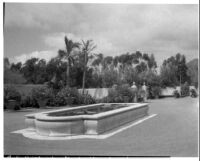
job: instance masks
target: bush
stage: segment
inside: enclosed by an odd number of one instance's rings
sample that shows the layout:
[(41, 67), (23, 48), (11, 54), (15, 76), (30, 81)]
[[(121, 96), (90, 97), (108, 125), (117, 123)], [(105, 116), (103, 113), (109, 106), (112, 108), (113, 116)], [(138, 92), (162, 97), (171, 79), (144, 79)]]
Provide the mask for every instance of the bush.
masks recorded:
[(79, 101), (78, 99), (78, 104), (92, 104), (96, 103), (96, 101), (91, 95), (87, 94), (79, 94), (79, 99), (78, 97)]
[(26, 97), (22, 98), (21, 103), (21, 107), (31, 107), (33, 105), (32, 100), (30, 96), (24, 96)]
[(193, 98), (197, 97), (197, 93), (195, 89), (191, 89), (190, 91), (191, 95), (191, 97), (195, 97)]
[(189, 96), (190, 92), (189, 88), (189, 84), (187, 82), (182, 85), (181, 86), (181, 95), (182, 97), (187, 96)]
[(161, 94), (161, 87), (157, 86), (152, 86), (154, 87), (150, 87), (149, 89), (149, 93), (148, 96), (149, 94), (149, 98), (159, 98)]
[(12, 86), (8, 86), (4, 87), (4, 101), (7, 102), (9, 100), (15, 100), (19, 102), (21, 101), (21, 94)]
[(67, 105), (67, 101), (70, 97), (70, 92), (72, 91), (68, 88), (64, 88), (62, 89), (57, 93), (55, 97), (52, 101), (54, 105), (58, 106), (62, 106)]
[(153, 96), (157, 98), (160, 97), (161, 93), (161, 88), (158, 86), (154, 86), (156, 87), (152, 87), (152, 90)]
[(5, 86), (4, 89), (4, 109), (8, 109), (7, 108), (16, 110), (20, 109), (21, 94), (12, 86)]
[(59, 106), (70, 105), (78, 102), (78, 96), (79, 94), (77, 89), (75, 88), (70, 88), (66, 87), (62, 89), (56, 94), (56, 96), (54, 100), (54, 104)]
[(108, 103), (115, 102), (117, 102), (117, 99), (119, 99), (118, 96), (119, 98), (119, 94), (118, 94), (116, 89), (109, 89), (108, 94), (108, 96), (103, 99), (107, 100)]
[(56, 91), (51, 88), (49, 95), (49, 98), (47, 104), (49, 106), (58, 106), (57, 102)]
[(49, 100), (48, 105), (53, 106), (62, 106), (76, 104), (91, 104), (96, 102), (94, 98), (93, 98), (88, 94), (80, 94), (76, 88), (68, 88), (68, 87), (61, 89), (57, 94), (53, 94), (52, 92), (51, 97)]
[(49, 99), (51, 91), (52, 90), (46, 87), (35, 87), (37, 88), (33, 88), (31, 92), (32, 94), (32, 98), (38, 100), (40, 100)]
[(126, 85), (119, 86), (114, 89), (115, 88), (113, 88), (108, 91), (108, 96), (103, 99), (103, 101), (105, 101), (109, 103), (117, 103), (128, 102), (132, 102), (134, 97), (136, 93), (132, 91), (130, 87), (128, 86), (130, 85), (124, 84)]
[(173, 93), (173, 94), (175, 98), (179, 98), (180, 96), (179, 92), (177, 91), (179, 90), (175, 90)]

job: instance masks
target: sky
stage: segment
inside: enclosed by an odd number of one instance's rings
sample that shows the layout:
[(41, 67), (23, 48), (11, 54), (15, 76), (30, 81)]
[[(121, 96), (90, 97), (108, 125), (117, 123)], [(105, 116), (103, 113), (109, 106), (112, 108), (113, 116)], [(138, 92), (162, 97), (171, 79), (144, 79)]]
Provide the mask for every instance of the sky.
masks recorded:
[(57, 50), (65, 48), (64, 39), (64, 35), (76, 42), (77, 41), (92, 39), (97, 46), (95, 53), (102, 53), (106, 56), (114, 56), (126, 53), (133, 53), (140, 50), (143, 53), (154, 54), (156, 60), (159, 66), (162, 64), (163, 60), (178, 53), (185, 54), (187, 62), (198, 57), (198, 4), (111, 4), (66, 4), (30, 3), (6, 3), (5, 7), (4, 28), (4, 57), (8, 57), (11, 62), (23, 62), (32, 57), (37, 57), (46, 59), (47, 61), (51, 58), (57, 55)]

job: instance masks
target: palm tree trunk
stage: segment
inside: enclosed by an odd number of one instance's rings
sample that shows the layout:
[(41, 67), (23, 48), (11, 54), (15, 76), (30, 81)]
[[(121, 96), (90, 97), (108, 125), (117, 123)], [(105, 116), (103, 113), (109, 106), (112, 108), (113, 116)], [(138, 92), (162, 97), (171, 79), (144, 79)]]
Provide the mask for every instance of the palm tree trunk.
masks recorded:
[(69, 62), (68, 60), (67, 67), (67, 73), (66, 86), (69, 87), (70, 85), (70, 76), (69, 75), (70, 71), (69, 67), (70, 68)]
[(82, 87), (82, 94), (84, 94), (85, 84), (86, 70), (86, 63), (87, 65), (86, 60), (86, 53), (84, 53), (84, 68), (83, 75), (83, 79), (82, 84), (83, 82)]
[(86, 71), (84, 66), (83, 76), (82, 89), (82, 94), (84, 94), (85, 84), (85, 79)]

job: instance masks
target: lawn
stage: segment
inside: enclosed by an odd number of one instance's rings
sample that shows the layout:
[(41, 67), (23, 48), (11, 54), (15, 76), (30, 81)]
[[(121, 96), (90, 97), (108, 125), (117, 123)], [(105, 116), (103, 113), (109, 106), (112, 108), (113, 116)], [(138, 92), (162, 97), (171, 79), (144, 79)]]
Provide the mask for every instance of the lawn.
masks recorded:
[(50, 141), (46, 140), (43, 141), (30, 139), (26, 138), (19, 134), (13, 134), (11, 132), (25, 128), (24, 119), (24, 115), (36, 112), (45, 111), (45, 109), (31, 109), (17, 112), (11, 111), (4, 111), (4, 154), (7, 155), (73, 155), (84, 156), (82, 155), (91, 156), (176, 156), (185, 157), (183, 156), (191, 157), (198, 156), (198, 99), (196, 98), (185, 97), (180, 99), (168, 98), (153, 100), (149, 100), (150, 114), (156, 114), (158, 115), (139, 124), (114, 135), (106, 139), (99, 140), (91, 139), (86, 139)]

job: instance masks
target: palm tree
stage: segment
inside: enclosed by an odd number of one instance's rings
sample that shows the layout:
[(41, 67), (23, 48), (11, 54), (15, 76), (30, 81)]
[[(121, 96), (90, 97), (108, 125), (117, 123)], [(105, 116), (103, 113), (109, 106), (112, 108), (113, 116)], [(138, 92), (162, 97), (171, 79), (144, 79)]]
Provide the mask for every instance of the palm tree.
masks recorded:
[(62, 60), (66, 60), (67, 64), (67, 70), (66, 75), (67, 77), (66, 82), (66, 86), (68, 86), (69, 88), (70, 84), (70, 75), (69, 77), (70, 69), (70, 64), (74, 62), (74, 61), (73, 57), (72, 52), (74, 48), (79, 48), (80, 44), (81, 43), (76, 42), (72, 42), (74, 41), (68, 39), (66, 35), (64, 39), (65, 43), (65, 46), (66, 50), (59, 50), (58, 53), (58, 57)]
[(88, 60), (94, 56), (90, 53), (96, 48), (96, 44), (95, 46), (92, 40), (83, 41), (82, 39), (82, 46), (83, 44), (82, 53), (84, 57), (83, 68), (83, 74), (82, 89), (82, 93), (84, 93), (85, 85), (85, 83), (86, 73)]

